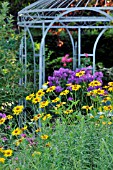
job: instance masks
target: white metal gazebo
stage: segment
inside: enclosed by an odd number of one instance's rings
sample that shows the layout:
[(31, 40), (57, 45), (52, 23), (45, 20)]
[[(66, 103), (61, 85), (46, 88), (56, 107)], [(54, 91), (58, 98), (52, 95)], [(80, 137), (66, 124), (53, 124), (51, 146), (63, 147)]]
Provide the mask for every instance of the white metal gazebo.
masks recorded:
[[(108, 28), (113, 28), (113, 2), (109, 0), (37, 0), (36, 2), (26, 7), (20, 11), (18, 13), (18, 26), (24, 28), (24, 36), (21, 43), (20, 48), (20, 60), (23, 64), (25, 69), (26, 69), (27, 61), (27, 44), (26, 37), (28, 33), (30, 37), (33, 50), (34, 72), (34, 87), (36, 87), (37, 71), (39, 71), (39, 90), (42, 86), (42, 85), (45, 81), (45, 40), (49, 30), (52, 29), (60, 28), (64, 28), (67, 32), (70, 38), (70, 40), (72, 45), (73, 61), (73, 69), (74, 69), (78, 68), (81, 64), (81, 59), (85, 54), (81, 54), (81, 43), (82, 45), (81, 39), (82, 29), (98, 29), (100, 32), (94, 44), (91, 54), (87, 54), (93, 58), (93, 74), (95, 71), (95, 56), (97, 44), (100, 38)], [(41, 29), (42, 31), (42, 36), (39, 54), (37, 54), (35, 50), (34, 43), (35, 43), (31, 32), (31, 29)], [(75, 28), (78, 29), (78, 34), (77, 51), (76, 48), (76, 44), (74, 39), (70, 31)], [(20, 84), (24, 83), (26, 87), (27, 80), (27, 76), (25, 73), (25, 77), (20, 80)], [(39, 70), (37, 70), (36, 65), (36, 61), (38, 56), (39, 58)]]

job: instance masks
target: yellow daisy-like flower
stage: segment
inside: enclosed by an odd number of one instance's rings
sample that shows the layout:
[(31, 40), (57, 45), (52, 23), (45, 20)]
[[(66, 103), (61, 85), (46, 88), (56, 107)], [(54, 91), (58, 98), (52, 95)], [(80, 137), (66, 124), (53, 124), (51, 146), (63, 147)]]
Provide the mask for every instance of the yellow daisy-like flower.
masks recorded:
[(64, 111), (65, 114), (69, 114), (73, 112), (73, 110), (68, 110)]
[(37, 98), (33, 98), (32, 103), (35, 104), (39, 103), (41, 100), (41, 98), (39, 97), (35, 97)]
[(46, 146), (47, 147), (51, 147), (51, 143), (50, 142), (46, 143), (45, 147)]
[(49, 105), (49, 101), (44, 101), (40, 102), (40, 108), (43, 108)]
[(41, 155), (41, 152), (37, 151), (34, 151), (32, 155), (34, 157), (36, 155)]
[(108, 91), (113, 92), (113, 87), (109, 87), (108, 90)]
[(42, 118), (45, 122), (46, 119), (51, 119), (52, 118), (51, 114), (48, 114), (46, 115)]
[(65, 90), (61, 92), (60, 95), (62, 96), (63, 95), (67, 95), (69, 92), (69, 90)]
[(13, 108), (14, 115), (19, 115), (23, 110), (24, 106), (22, 105), (18, 106), (17, 106)]
[(113, 82), (109, 82), (108, 85), (112, 87), (113, 87)]
[(87, 92), (87, 96), (94, 96), (94, 94), (95, 96), (94, 91), (89, 91), (91, 92)]
[(95, 117), (93, 115), (89, 117), (92, 119)]
[(106, 122), (102, 122), (103, 125), (106, 125)]
[(7, 118), (1, 118), (0, 121), (0, 125), (4, 123), (6, 119)]
[(41, 128), (39, 128), (34, 131), (36, 132), (41, 132)]
[(102, 115), (98, 118), (103, 119), (105, 117)]
[(13, 118), (13, 116), (11, 115), (7, 115), (7, 119), (9, 119), (9, 120)]
[(103, 106), (103, 109), (106, 111), (113, 110), (113, 106), (109, 105), (107, 106)]
[(27, 130), (27, 126), (24, 126), (24, 127), (20, 129), (23, 131)]
[(61, 100), (60, 99), (60, 98), (57, 97), (53, 100), (51, 101), (54, 103), (55, 103)]
[(47, 135), (41, 135), (41, 139), (45, 140), (48, 139), (49, 136)]
[(44, 96), (45, 92), (44, 93), (43, 89), (41, 89), (36, 93), (36, 97), (40, 97)]
[(112, 123), (113, 122), (108, 122), (108, 125), (111, 125)]
[(105, 91), (99, 88), (100, 89), (97, 89), (93, 90), (94, 94), (103, 95), (105, 94)]
[(92, 109), (94, 107), (92, 106), (83, 106), (82, 109), (86, 109), (87, 111)]
[(81, 87), (81, 85), (79, 85), (76, 84), (71, 86), (72, 88), (72, 90), (76, 91), (80, 89)]
[(32, 94), (31, 94), (27, 96), (26, 95), (26, 100), (30, 100), (35, 96), (33, 92)]
[(2, 147), (0, 147), (0, 152), (3, 153), (4, 151)]
[(55, 106), (59, 107), (58, 108), (62, 107), (61, 106), (66, 104), (66, 102), (61, 102)]
[(32, 120), (31, 118), (31, 121), (36, 121), (40, 119), (42, 115), (40, 114), (38, 114), (34, 116)]
[(89, 86), (93, 87), (97, 86), (101, 86), (102, 84), (102, 83), (96, 80), (93, 80), (93, 81), (89, 83)]
[(102, 102), (106, 103), (107, 101), (111, 101), (111, 98), (109, 97), (107, 97), (103, 99)]
[(9, 157), (12, 156), (13, 152), (13, 150), (9, 149), (8, 150), (4, 150), (4, 155), (5, 157)]
[(23, 138), (20, 139), (15, 142), (16, 147), (17, 146), (21, 145), (20, 144), (20, 142), (21, 144), (24, 139), (25, 138)]
[(109, 86), (103, 86), (103, 88), (107, 89)]
[(12, 133), (13, 136), (16, 136), (21, 134), (22, 132), (23, 131), (19, 128), (16, 128)]
[(4, 163), (5, 162), (5, 158), (0, 157), (0, 163)]
[(53, 86), (49, 87), (46, 91), (47, 93), (50, 92), (54, 91), (56, 88), (56, 86)]
[(78, 72), (75, 74), (77, 77), (81, 77), (81, 76), (85, 75), (85, 71), (82, 71)]

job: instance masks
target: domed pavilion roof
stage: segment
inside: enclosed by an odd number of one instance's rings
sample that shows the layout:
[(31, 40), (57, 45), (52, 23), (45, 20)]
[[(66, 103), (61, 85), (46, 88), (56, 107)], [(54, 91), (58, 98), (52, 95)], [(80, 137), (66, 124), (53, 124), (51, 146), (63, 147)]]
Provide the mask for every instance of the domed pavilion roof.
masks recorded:
[(45, 20), (46, 25), (48, 25), (53, 20), (57, 17), (61, 22), (71, 22), (76, 22), (91, 21), (91, 22), (95, 21), (99, 22), (101, 21), (105, 22), (107, 21), (111, 21), (113, 18), (110, 14), (113, 13), (113, 1), (111, 0), (37, 0), (36, 2), (26, 7), (20, 11), (18, 13), (18, 25), (23, 27), (26, 25), (30, 27), (34, 26), (41, 27), (41, 25)]

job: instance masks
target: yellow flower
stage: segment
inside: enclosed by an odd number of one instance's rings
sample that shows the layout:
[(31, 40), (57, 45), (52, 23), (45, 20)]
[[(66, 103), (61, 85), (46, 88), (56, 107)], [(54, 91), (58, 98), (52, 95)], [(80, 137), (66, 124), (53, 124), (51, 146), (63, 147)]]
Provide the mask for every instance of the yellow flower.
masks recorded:
[(33, 98), (32, 103), (35, 104), (39, 103), (41, 100), (41, 98), (39, 97), (35, 97), (37, 98)]
[(103, 86), (103, 88), (107, 89), (109, 86)]
[(113, 82), (109, 82), (108, 85), (112, 87), (113, 87)]
[(0, 125), (4, 123), (6, 119), (7, 118), (1, 118), (0, 121)]
[(69, 114), (73, 112), (73, 110), (68, 110), (64, 111), (65, 114)]
[(85, 75), (85, 71), (82, 71), (78, 72), (75, 74), (77, 77), (81, 77), (81, 76)]
[(7, 119), (12, 119), (14, 117), (11, 115), (7, 115)]
[(23, 110), (24, 106), (22, 104), (21, 106), (17, 106), (13, 108), (14, 115), (19, 115)]
[(113, 107), (110, 105), (106, 106), (103, 106), (103, 109), (106, 111), (113, 110)]
[(48, 139), (49, 136), (47, 135), (41, 135), (41, 139), (45, 140)]
[(106, 122), (102, 122), (103, 125), (106, 125)]
[(0, 147), (0, 152), (3, 153), (4, 151), (2, 147)]
[(109, 97), (107, 97), (103, 99), (102, 102), (106, 103), (107, 101), (111, 101), (111, 98)]
[(111, 125), (112, 123), (113, 122), (108, 122), (108, 125)]
[(41, 114), (37, 114), (39, 115), (35, 115), (33, 118), (33, 119), (30, 120), (32, 121), (36, 121), (40, 119), (41, 118)]
[(38, 50), (40, 49), (40, 43), (35, 43), (35, 47), (37, 51)]
[(61, 102), (55, 106), (59, 107), (57, 108), (61, 107), (61, 106), (66, 104), (66, 102)]
[(52, 86), (50, 87), (45, 91), (47, 92), (51, 92), (55, 90), (56, 88), (56, 86)]
[(91, 119), (95, 118), (93, 117), (95, 116), (90, 116)]
[(49, 101), (44, 101), (40, 102), (40, 108), (43, 108), (49, 105)]
[(94, 107), (92, 106), (83, 106), (82, 109), (86, 109), (87, 111), (92, 109)]
[(69, 92), (69, 90), (65, 90), (61, 92), (60, 95), (62, 96), (63, 95), (67, 95)]
[(19, 143), (23, 143), (21, 142), (25, 139), (23, 138), (20, 139), (15, 142), (16, 146), (19, 146), (21, 144)]
[(113, 87), (109, 87), (108, 90), (108, 91), (113, 92)]
[(34, 157), (36, 155), (41, 155), (41, 152), (37, 151), (34, 151), (32, 155)]
[(0, 157), (0, 162), (3, 163), (5, 162), (5, 158)]
[(82, 87), (80, 85), (74, 84), (76, 85), (72, 85), (72, 90), (76, 91), (80, 89)]
[(40, 97), (44, 96), (45, 92), (44, 93), (43, 89), (41, 89), (36, 93), (36, 97)]
[(51, 147), (51, 143), (50, 142), (46, 143), (45, 147), (46, 146), (47, 147)]
[(26, 100), (30, 100), (34, 97), (34, 93), (31, 94), (27, 96), (26, 95)]
[(87, 96), (94, 96), (94, 91), (91, 91), (87, 93)]
[(105, 91), (99, 88), (100, 89), (93, 90), (94, 92), (94, 94), (104, 95)]
[(42, 119), (45, 121), (48, 117), (49, 119), (52, 118), (51, 114), (49, 114), (45, 115)]
[(61, 100), (60, 99), (60, 98), (57, 97), (53, 100), (51, 101), (54, 103), (55, 103)]
[(12, 133), (13, 136), (16, 136), (21, 134), (22, 132), (23, 131), (19, 128), (16, 128)]
[(89, 86), (93, 87), (97, 86), (101, 86), (102, 84), (102, 83), (96, 80), (93, 80), (93, 81), (89, 83)]
[(103, 119), (105, 117), (102, 115), (98, 118)]
[(25, 127), (21, 128), (22, 131), (27, 130), (27, 126), (23, 126)]
[(36, 132), (41, 132), (41, 128), (39, 128), (34, 131)]
[(5, 157), (9, 157), (12, 156), (13, 150), (9, 149), (8, 150), (4, 150), (4, 155)]

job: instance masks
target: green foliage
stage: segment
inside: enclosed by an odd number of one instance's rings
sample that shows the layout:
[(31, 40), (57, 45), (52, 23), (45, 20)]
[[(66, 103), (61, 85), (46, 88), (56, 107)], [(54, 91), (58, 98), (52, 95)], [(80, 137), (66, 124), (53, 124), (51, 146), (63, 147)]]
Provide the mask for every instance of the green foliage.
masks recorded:
[(12, 22), (13, 22), (13, 18), (12, 15), (8, 15), (9, 7), (8, 3), (7, 2), (3, 2), (2, 5), (0, 16), (0, 106), (5, 105), (6, 107), (6, 102), (11, 104), (12, 103), (15, 101), (19, 100), (25, 94), (22, 88), (23, 88), (23, 86), (19, 86), (19, 78), (22, 77), (23, 73), (23, 70), (18, 59), (19, 55), (18, 57), (19, 46), (20, 42), (21, 34), (20, 35), (16, 33), (15, 32)]

